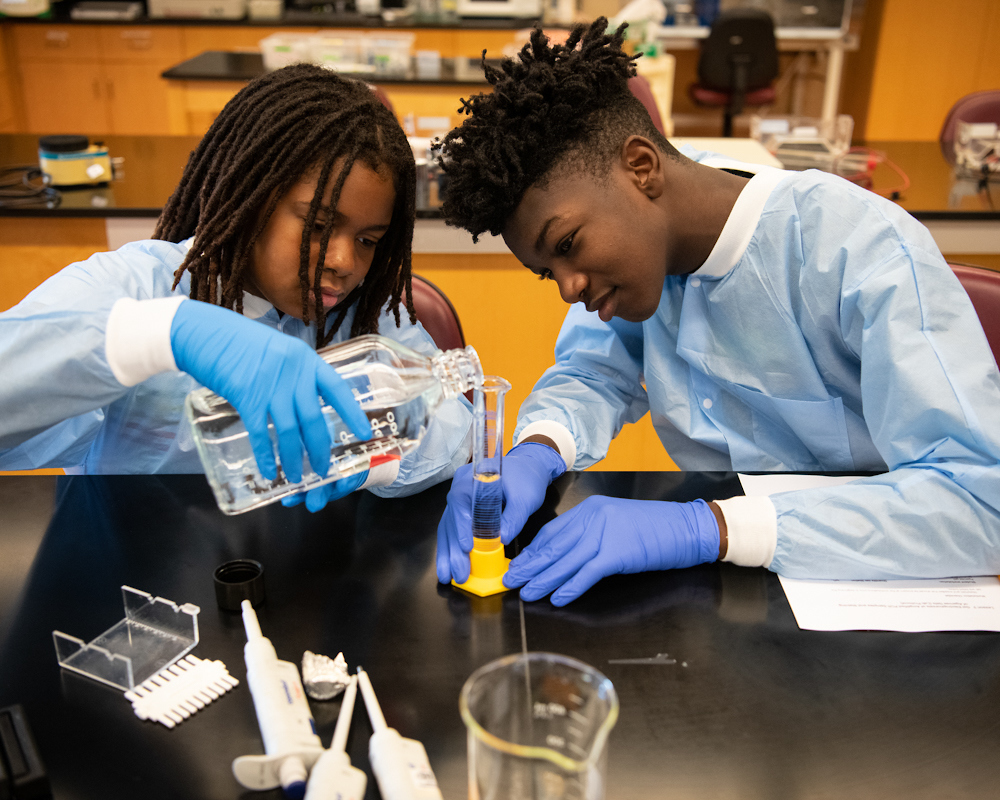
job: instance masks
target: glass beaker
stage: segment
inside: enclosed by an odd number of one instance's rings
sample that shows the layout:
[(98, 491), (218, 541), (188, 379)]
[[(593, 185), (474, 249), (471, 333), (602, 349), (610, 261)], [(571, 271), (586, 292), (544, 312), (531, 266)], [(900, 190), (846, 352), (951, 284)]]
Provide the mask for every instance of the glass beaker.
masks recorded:
[(600, 800), (605, 797), (606, 744), (608, 735), (617, 720), (619, 704), (615, 689), (607, 677), (579, 660), (551, 653), (535, 652), (507, 656), (489, 663), (472, 674), (461, 690), (459, 708), (468, 733), (469, 800)]

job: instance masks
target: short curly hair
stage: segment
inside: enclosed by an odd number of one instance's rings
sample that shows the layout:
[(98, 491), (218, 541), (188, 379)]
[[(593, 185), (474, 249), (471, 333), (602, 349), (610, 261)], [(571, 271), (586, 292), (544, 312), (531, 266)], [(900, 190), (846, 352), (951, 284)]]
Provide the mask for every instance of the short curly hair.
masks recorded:
[(441, 211), (448, 224), (469, 230), (475, 242), (484, 231), (498, 236), (530, 186), (543, 183), (557, 167), (570, 166), (604, 176), (629, 135), (647, 136), (671, 158), (680, 156), (655, 126), (643, 104), (628, 89), (628, 79), (636, 74), (635, 56), (623, 52), (625, 24), (609, 34), (607, 18), (601, 17), (589, 25), (575, 25), (564, 44), (552, 44), (542, 31), (536, 28), (516, 58), (503, 58), (498, 69), (486, 64), (483, 50), (483, 67), (494, 92), (463, 99), (459, 111), (469, 116), (437, 144), (439, 165), (447, 177)]

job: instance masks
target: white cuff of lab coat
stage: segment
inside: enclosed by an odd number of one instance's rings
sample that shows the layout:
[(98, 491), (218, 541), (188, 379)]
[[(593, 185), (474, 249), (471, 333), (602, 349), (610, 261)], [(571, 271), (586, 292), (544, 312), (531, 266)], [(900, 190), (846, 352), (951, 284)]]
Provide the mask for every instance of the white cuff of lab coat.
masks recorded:
[(576, 459), (576, 445), (572, 434), (563, 424), (550, 420), (538, 420), (527, 425), (520, 433), (515, 444), (519, 444), (528, 437), (535, 435), (546, 436), (555, 443), (565, 463), (567, 469), (571, 470)]
[(397, 457), (392, 457), (382, 461), (377, 461), (370, 466), (368, 475), (364, 482), (359, 488), (364, 489), (376, 486), (388, 486), (395, 482), (399, 472), (400, 459)]
[(754, 567), (758, 566), (769, 567), (774, 556), (777, 536), (777, 517), (775, 507), (768, 496), (745, 496), (716, 501), (723, 514), (728, 529), (728, 545), (727, 552), (723, 560), (741, 566)]
[(108, 319), (105, 344), (108, 363), (116, 379), (125, 386), (134, 386), (154, 375), (165, 372), (178, 370), (172, 350), (170, 334), (173, 318), (184, 297), (170, 297), (145, 300), (136, 300), (132, 298), (121, 298), (113, 305)]

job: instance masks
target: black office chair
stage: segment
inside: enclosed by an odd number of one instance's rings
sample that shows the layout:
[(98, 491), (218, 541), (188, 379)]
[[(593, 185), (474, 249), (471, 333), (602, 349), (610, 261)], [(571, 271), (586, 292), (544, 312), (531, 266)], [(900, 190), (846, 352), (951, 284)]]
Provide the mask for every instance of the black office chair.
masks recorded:
[(702, 44), (698, 67), (698, 83), (689, 86), (689, 95), (697, 105), (724, 108), (723, 136), (732, 137), (732, 118), (741, 113), (745, 105), (758, 106), (773, 103), (776, 92), (771, 84), (778, 75), (778, 58), (773, 19), (766, 11), (746, 8), (735, 8), (721, 12), (713, 23), (709, 35)]

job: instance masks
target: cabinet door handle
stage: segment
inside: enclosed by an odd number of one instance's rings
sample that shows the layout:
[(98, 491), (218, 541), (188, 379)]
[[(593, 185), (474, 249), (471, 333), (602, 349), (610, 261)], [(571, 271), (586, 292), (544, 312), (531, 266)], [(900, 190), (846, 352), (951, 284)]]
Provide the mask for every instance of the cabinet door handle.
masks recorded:
[(69, 46), (69, 33), (66, 31), (47, 31), (45, 35), (45, 46), (51, 48), (64, 48)]
[(150, 50), (153, 44), (151, 31), (142, 31), (129, 31), (121, 33), (121, 38), (125, 40), (129, 48), (133, 50)]

